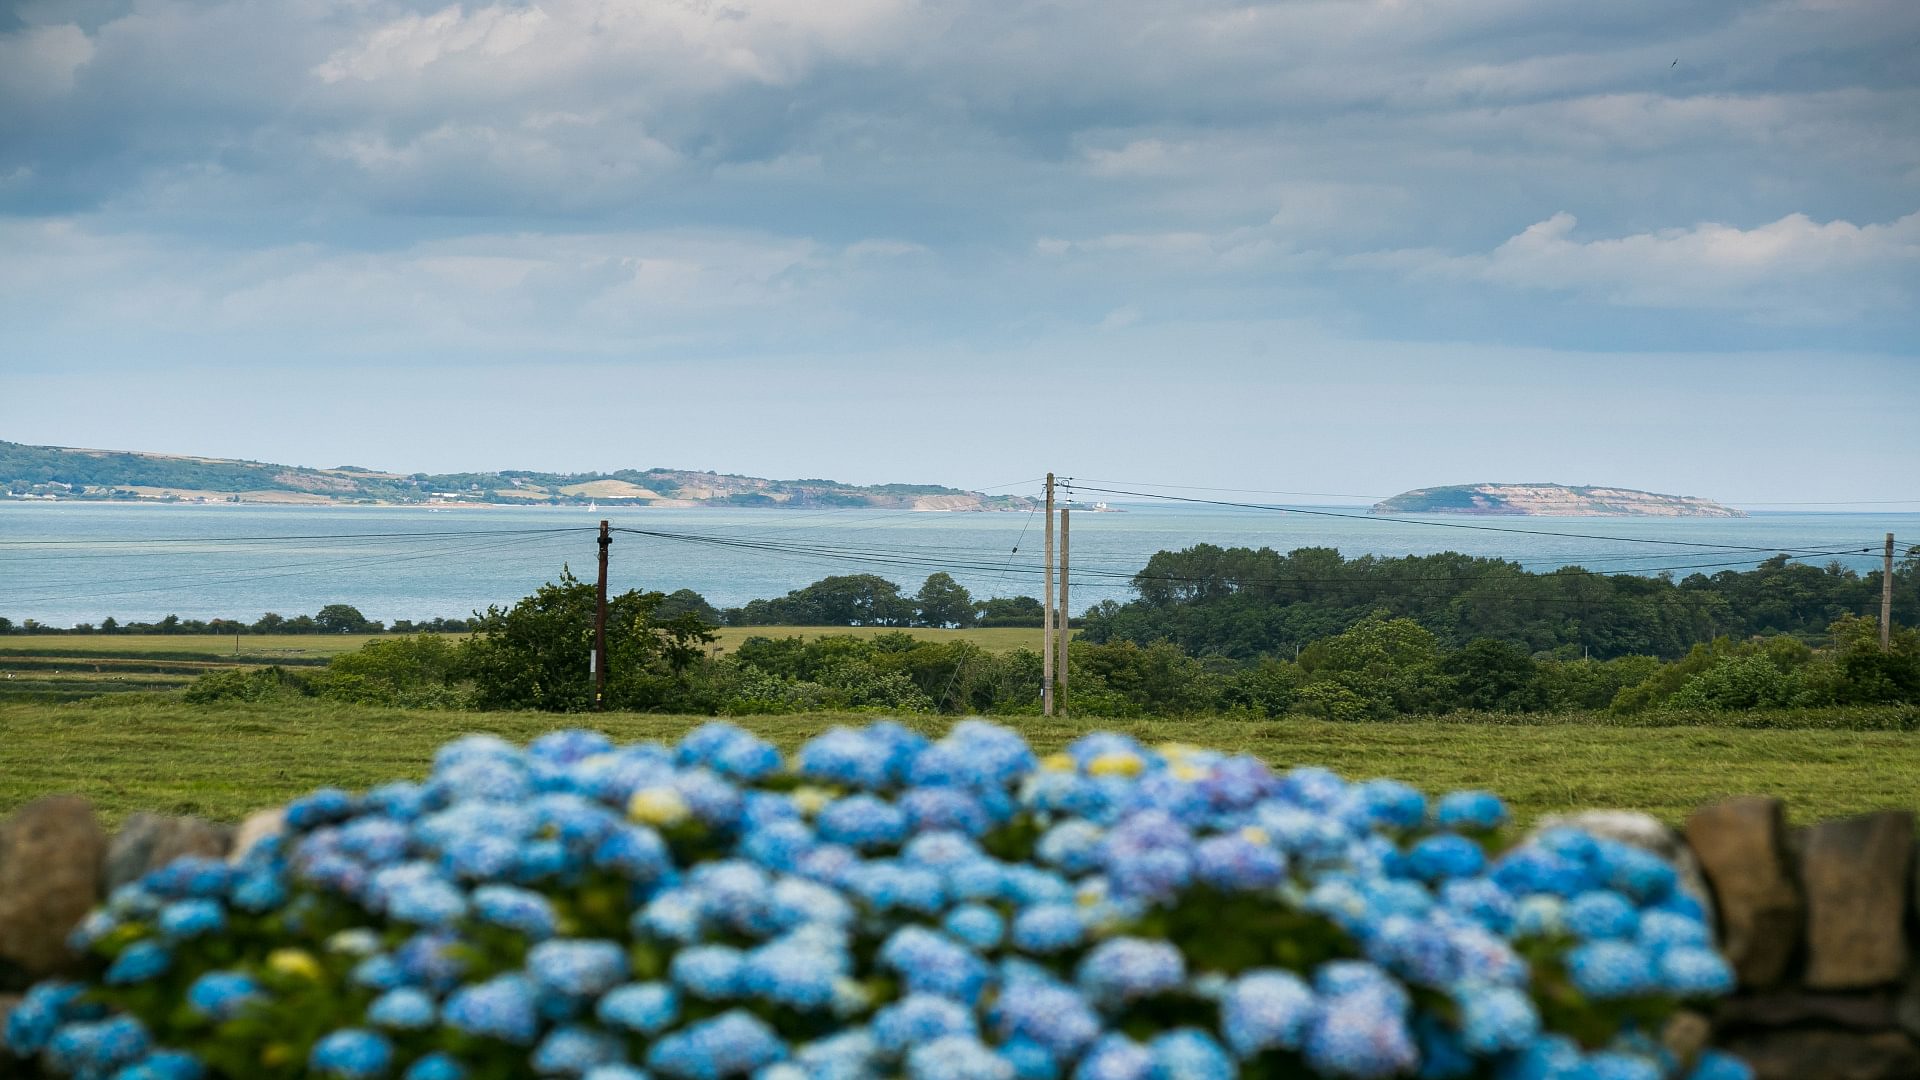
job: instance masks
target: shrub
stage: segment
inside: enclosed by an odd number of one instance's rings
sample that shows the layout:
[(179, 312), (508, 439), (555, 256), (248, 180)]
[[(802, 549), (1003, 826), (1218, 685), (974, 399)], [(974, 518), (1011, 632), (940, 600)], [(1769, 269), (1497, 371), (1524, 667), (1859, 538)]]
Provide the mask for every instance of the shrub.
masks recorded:
[(1716, 1054), (1678, 1062), (1649, 1038), (1678, 1007), (1725, 992), (1732, 978), (1671, 866), (1640, 850), (1563, 829), (1508, 848), (1503, 805), (1488, 793), (1458, 792), (1434, 803), (1390, 780), (1351, 785), (1318, 768), (1275, 774), (1255, 759), (1096, 733), (1041, 761), (1010, 731), (969, 720), (935, 743), (893, 722), (822, 734), (785, 763), (773, 746), (729, 724), (709, 724), (673, 745), (614, 746), (595, 732), (557, 731), (523, 749), (480, 735), (443, 746), (425, 783), (396, 782), (358, 796), (325, 789), (288, 806), (289, 834), (258, 845), (236, 865), (189, 857), (120, 890), (73, 935), (89, 966), (84, 982), (40, 984), (10, 1015), (8, 1045), (58, 1075), (137, 1077), (503, 1078), (560, 1075), (592, 1080), (908, 1076), (911, 1080), (1141, 1077), (1747, 1077), (1746, 1067)]
[(261, 668), (248, 668), (211, 672), (200, 676), (183, 691), (185, 701), (198, 704), (226, 701), (259, 702), (297, 698), (306, 694), (306, 678), (275, 665)]

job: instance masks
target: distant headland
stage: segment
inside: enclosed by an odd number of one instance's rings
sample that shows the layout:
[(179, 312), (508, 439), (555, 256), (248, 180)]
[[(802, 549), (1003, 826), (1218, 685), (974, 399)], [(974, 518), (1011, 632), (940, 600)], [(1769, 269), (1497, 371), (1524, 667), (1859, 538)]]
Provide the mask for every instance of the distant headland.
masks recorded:
[(729, 474), (656, 468), (567, 474), (517, 470), (445, 474), (384, 472), (352, 466), (317, 469), (232, 459), (30, 445), (0, 441), (0, 499), (32, 500), (311, 505), (519, 506), (568, 505), (814, 509), (861, 508), (931, 511), (1027, 511), (1036, 505), (1035, 499), (919, 484), (851, 485), (823, 479), (773, 480)]
[(1415, 489), (1375, 504), (1371, 509), (1377, 513), (1465, 514), (1480, 515), (1596, 517), (1606, 516), (1739, 518), (1746, 514), (1704, 498), (1660, 494), (1624, 488), (1533, 483), (1515, 484), (1483, 483)]

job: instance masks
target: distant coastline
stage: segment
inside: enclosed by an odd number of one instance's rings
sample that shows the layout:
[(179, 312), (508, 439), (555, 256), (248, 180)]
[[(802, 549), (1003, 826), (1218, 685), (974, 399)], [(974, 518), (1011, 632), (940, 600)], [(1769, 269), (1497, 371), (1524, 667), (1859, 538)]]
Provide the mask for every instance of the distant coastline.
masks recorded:
[(659, 468), (582, 473), (551, 473), (523, 470), (442, 474), (384, 472), (352, 466), (317, 469), (244, 460), (22, 444), (0, 441), (0, 498), (25, 502), (92, 502), (195, 505), (232, 504), (288, 506), (404, 506), (453, 510), (498, 507), (616, 507), (818, 509), (894, 509), (933, 512), (1029, 511), (1036, 505), (1034, 499), (922, 484), (853, 485), (825, 479), (776, 480), (731, 474)]
[(1371, 512), (1505, 516), (1597, 517), (1682, 517), (1737, 518), (1746, 516), (1744, 512), (1704, 498), (1654, 493), (1625, 488), (1534, 483), (1519, 484), (1484, 483), (1415, 489), (1375, 504)]

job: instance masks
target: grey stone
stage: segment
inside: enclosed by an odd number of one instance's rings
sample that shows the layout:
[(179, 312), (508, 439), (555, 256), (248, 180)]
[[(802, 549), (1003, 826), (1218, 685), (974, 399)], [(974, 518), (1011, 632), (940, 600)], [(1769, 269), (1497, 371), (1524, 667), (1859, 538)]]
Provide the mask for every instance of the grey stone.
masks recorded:
[(1631, 811), (1594, 810), (1568, 814), (1546, 815), (1536, 826), (1535, 832), (1557, 827), (1567, 827), (1635, 846), (1656, 854), (1675, 868), (1682, 889), (1699, 901), (1711, 927), (1714, 919), (1711, 895), (1699, 864), (1690, 848), (1676, 832), (1649, 814)]
[(109, 892), (185, 855), (220, 858), (225, 857), (230, 840), (229, 831), (196, 818), (137, 813), (129, 817), (108, 847), (104, 868), (105, 887)]
[(1911, 1080), (1920, 1074), (1920, 1051), (1912, 1040), (1898, 1032), (1860, 1033), (1802, 1029), (1782, 1029), (1741, 1033), (1726, 1040), (1722, 1047), (1752, 1065), (1757, 1080)]
[(1661, 1044), (1681, 1062), (1692, 1062), (1709, 1045), (1713, 1032), (1712, 1022), (1701, 1013), (1683, 1009), (1678, 1011), (1668, 1020), (1661, 1033)]
[(1722, 948), (1743, 986), (1758, 988), (1776, 986), (1785, 976), (1802, 937), (1804, 906), (1786, 854), (1784, 807), (1778, 799), (1746, 797), (1726, 800), (1697, 809), (1686, 824), (1686, 838), (1713, 891), (1720, 923)]
[[(10, 1053), (4, 1038), (0, 1038), (0, 1076), (13, 1076), (18, 1072), (24, 1072), (24, 1064)], [(18, 1006), (22, 999), (19, 995), (0, 993), (0, 1033), (5, 1031), (8, 1017), (12, 1010)]]
[(1920, 979), (1910, 979), (1895, 998), (1894, 1005), (1895, 1020), (1898, 1026), (1909, 1035), (1920, 1040)]
[(1792, 989), (1774, 991), (1728, 998), (1720, 1003), (1715, 1017), (1722, 1028), (1752, 1027), (1773, 1028), (1796, 1024), (1811, 1024), (1865, 1031), (1886, 1030), (1896, 1026), (1896, 1003), (1891, 995), (1884, 993), (1847, 994), (1818, 994)]
[(243, 820), (234, 833), (229, 856), (229, 861), (237, 863), (258, 843), (265, 838), (279, 834), (285, 830), (284, 807), (254, 812)]
[(1901, 978), (1907, 965), (1906, 915), (1914, 844), (1911, 812), (1889, 811), (1815, 825), (1807, 830), (1800, 871), (1807, 902), (1808, 963), (1804, 982), (1813, 989), (1847, 989), (1889, 984)]
[(27, 804), (0, 825), (0, 960), (12, 963), (30, 979), (66, 971), (75, 960), (64, 944), (69, 931), (100, 899), (100, 871), (107, 841), (86, 800), (64, 796), (43, 798)]

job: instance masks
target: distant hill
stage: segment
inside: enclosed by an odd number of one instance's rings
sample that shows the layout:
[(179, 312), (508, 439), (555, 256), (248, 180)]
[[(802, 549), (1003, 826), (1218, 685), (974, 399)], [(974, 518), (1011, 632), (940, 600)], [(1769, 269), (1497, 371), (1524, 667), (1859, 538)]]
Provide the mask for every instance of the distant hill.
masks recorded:
[(1508, 484), (1484, 483), (1415, 489), (1382, 501), (1371, 508), (1378, 513), (1403, 513), (1589, 517), (1608, 516), (1744, 518), (1745, 513), (1702, 498), (1660, 494), (1623, 488), (1542, 484)]
[(662, 469), (565, 474), (515, 470), (448, 474), (382, 472), (354, 466), (314, 469), (243, 460), (29, 445), (0, 441), (0, 496), (21, 499), (307, 504), (586, 505), (590, 503), (676, 507), (865, 508), (953, 511), (1029, 510), (1035, 503), (1026, 497), (983, 494), (934, 485), (895, 484), (860, 486), (821, 479), (775, 480), (710, 472)]

